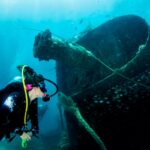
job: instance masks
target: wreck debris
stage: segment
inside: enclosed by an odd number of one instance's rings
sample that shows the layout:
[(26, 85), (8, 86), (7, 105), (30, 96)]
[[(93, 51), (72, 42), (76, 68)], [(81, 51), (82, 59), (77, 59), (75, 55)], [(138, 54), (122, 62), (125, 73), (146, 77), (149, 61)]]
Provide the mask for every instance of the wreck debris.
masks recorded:
[[(60, 39), (60, 38), (55, 37), (51, 36), (51, 34), (49, 30), (47, 30), (41, 34), (38, 34), (38, 35), (35, 40), (34, 49), (34, 57), (38, 57), (39, 60), (48, 60), (53, 59), (57, 61), (61, 61), (62, 62), (68, 66), (76, 67), (87, 68), (93, 67), (94, 64), (97, 64), (97, 60), (93, 59), (92, 54), (89, 50), (86, 49), (82, 46), (77, 44), (69, 43)], [(86, 62), (86, 66), (85, 64)]]
[(100, 148), (100, 150), (106, 150), (106, 148), (103, 142), (99, 136), (97, 134), (90, 126), (85, 120), (81, 114), (80, 111), (76, 105), (71, 97), (67, 97), (65, 94), (61, 93), (59, 93), (59, 99), (60, 103), (64, 106), (65, 110), (66, 110), (72, 113), (76, 118), (79, 124), (91, 135), (98, 144)]

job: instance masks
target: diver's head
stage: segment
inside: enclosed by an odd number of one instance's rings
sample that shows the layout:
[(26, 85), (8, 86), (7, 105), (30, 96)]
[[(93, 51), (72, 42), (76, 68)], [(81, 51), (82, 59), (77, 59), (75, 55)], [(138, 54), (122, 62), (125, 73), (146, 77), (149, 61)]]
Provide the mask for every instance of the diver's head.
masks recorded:
[[(52, 81), (43, 77), (42, 75), (36, 73), (31, 67), (24, 65), (19, 65), (18, 68), (22, 73), (22, 78), (25, 83), (26, 89), (28, 91), (32, 90), (34, 88), (32, 87), (37, 87), (44, 93), (42, 97), (42, 100), (46, 102), (47, 101), (49, 101), (51, 97), (55, 95), (58, 91), (58, 86)], [(48, 95), (50, 94), (47, 94), (47, 91), (46, 86), (44, 82), (45, 81), (46, 81), (52, 84), (56, 87), (56, 91), (52, 94)]]

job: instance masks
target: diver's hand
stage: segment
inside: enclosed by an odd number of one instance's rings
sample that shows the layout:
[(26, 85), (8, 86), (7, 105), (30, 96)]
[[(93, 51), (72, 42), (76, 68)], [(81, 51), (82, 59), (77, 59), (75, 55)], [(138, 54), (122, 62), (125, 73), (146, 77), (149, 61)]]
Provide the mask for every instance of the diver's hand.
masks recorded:
[(22, 140), (30, 141), (32, 137), (32, 132), (26, 132), (28, 133), (24, 132), (22, 132), (24, 133), (20, 136)]

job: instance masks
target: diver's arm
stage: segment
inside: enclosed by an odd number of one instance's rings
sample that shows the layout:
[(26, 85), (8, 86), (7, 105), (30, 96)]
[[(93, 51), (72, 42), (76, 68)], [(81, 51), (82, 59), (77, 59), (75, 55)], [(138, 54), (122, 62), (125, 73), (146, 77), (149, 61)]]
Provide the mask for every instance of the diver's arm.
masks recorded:
[(18, 97), (18, 92), (14, 92), (6, 94), (8, 93), (6, 91), (5, 94), (2, 98), (1, 100), (2, 100), (0, 107), (0, 111), (1, 125), (7, 125), (11, 123), (11, 122), (15, 120), (14, 115), (12, 115), (16, 113), (15, 112), (17, 106), (16, 102)]
[(37, 136), (39, 132), (38, 119), (38, 103), (37, 99), (33, 101), (32, 102), (30, 105), (29, 113), (31, 121), (31, 130), (33, 135)]
[(0, 114), (0, 120), (1, 118), (0, 125), (1, 134), (2, 132), (4, 137), (5, 135), (6, 137), (10, 142), (12, 139), (12, 137), (10, 137), (10, 132), (13, 132), (20, 135), (24, 132), (20, 129), (22, 128), (17, 128), (17, 126), (19, 122), (18, 118), (15, 117), (17, 117), (16, 114), (17, 112), (15, 111), (19, 110), (17, 105), (19, 104), (16, 102), (20, 100), (20, 93), (18, 92), (13, 92), (9, 93), (8, 90), (4, 92), (6, 93), (1, 97)]

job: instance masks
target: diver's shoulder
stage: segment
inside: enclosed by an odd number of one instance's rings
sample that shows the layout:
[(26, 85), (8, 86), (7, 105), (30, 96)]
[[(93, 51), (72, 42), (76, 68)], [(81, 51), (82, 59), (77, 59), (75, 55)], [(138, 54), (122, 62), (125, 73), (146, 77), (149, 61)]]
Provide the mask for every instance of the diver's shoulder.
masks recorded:
[(18, 89), (18, 90), (23, 88), (23, 86), (22, 82), (16, 81), (18, 82), (12, 82), (7, 85), (6, 88), (7, 89), (14, 90), (12, 89), (16, 90)]
[(5, 97), (10, 94), (15, 92), (22, 93), (23, 91), (23, 87), (22, 82), (12, 82), (8, 84), (1, 90), (0, 97)]

